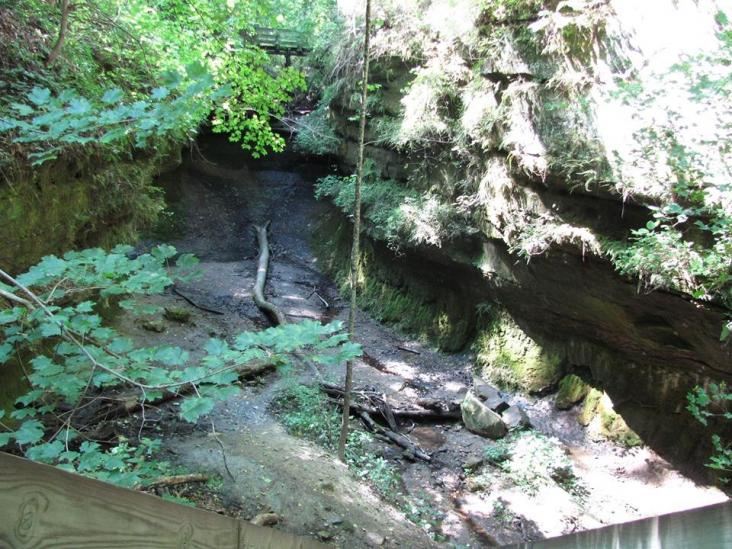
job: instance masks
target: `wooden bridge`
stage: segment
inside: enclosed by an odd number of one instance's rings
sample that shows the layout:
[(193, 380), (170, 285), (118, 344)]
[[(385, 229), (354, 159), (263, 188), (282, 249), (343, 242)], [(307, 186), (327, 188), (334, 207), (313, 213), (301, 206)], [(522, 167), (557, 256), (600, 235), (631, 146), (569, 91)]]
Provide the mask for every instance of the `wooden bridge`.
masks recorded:
[(291, 56), (304, 56), (308, 54), (310, 50), (306, 34), (302, 32), (290, 29), (260, 27), (256, 26), (253, 32), (242, 32), (241, 35), (245, 42), (254, 44), (266, 52), (277, 55), (284, 55), (286, 59), (286, 66), (290, 65)]

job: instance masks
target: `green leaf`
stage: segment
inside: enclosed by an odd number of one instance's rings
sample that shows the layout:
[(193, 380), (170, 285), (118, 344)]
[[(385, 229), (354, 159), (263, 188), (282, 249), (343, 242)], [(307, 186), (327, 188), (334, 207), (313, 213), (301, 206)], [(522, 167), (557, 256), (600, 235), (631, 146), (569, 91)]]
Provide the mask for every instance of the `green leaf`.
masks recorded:
[(113, 104), (119, 102), (123, 96), (123, 92), (118, 88), (113, 88), (106, 91), (103, 95), (101, 99), (103, 103), (108, 104)]
[(222, 354), (228, 350), (228, 346), (226, 342), (219, 339), (213, 338), (208, 340), (204, 346), (204, 350), (211, 356), (218, 356)]
[(152, 92), (151, 97), (156, 100), (160, 100), (164, 99), (168, 96), (170, 92), (168, 88), (164, 86), (153, 88)]
[(29, 449), (26, 453), (26, 457), (32, 460), (47, 463), (51, 463), (55, 461), (63, 451), (65, 447), (63, 442), (59, 440), (52, 441), (54, 442), (40, 444)]
[(197, 421), (200, 416), (209, 412), (214, 408), (214, 401), (212, 398), (204, 397), (192, 397), (182, 401), (180, 415), (185, 421), (193, 423)]
[(16, 307), (12, 308), (14, 309), (8, 309), (0, 311), (0, 325), (9, 324), (18, 321), (22, 315), (23, 309)]
[(44, 104), (48, 103), (51, 97), (51, 92), (49, 89), (45, 88), (34, 87), (27, 95), (27, 97), (30, 101), (39, 106), (46, 105)]
[(40, 326), (40, 332), (43, 337), (48, 337), (57, 336), (62, 333), (61, 327), (57, 323), (53, 321), (49, 321), (44, 323)]
[(17, 112), (22, 116), (27, 116), (33, 114), (34, 110), (33, 108), (25, 104), (21, 103), (11, 103), (10, 106)]
[(159, 349), (155, 354), (154, 359), (168, 366), (178, 366), (182, 365), (188, 361), (189, 353), (178, 347), (167, 347)]
[(19, 444), (34, 444), (43, 438), (44, 432), (43, 424), (37, 420), (26, 420), (13, 435), (16, 440)]
[(12, 438), (12, 433), (6, 432), (0, 432), (0, 448), (1, 448), (5, 446), (9, 443)]

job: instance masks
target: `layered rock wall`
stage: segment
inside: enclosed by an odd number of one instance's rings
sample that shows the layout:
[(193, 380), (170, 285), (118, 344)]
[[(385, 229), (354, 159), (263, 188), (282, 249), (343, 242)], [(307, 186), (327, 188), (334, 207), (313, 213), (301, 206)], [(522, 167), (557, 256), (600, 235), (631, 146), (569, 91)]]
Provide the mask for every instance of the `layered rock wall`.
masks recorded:
[[(569, 372), (607, 391), (616, 409), (643, 439), (680, 463), (702, 463), (708, 451), (708, 435), (685, 410), (687, 393), (694, 385), (732, 379), (732, 347), (720, 341), (720, 330), (729, 311), (712, 296), (698, 301), (674, 286), (660, 288), (620, 274), (609, 258), (609, 243), (619, 242), (652, 219), (652, 208), (674, 194), (663, 150), (644, 152), (640, 133), (650, 116), (624, 94), (632, 86), (654, 82), (654, 75), (670, 68), (681, 53), (691, 57), (714, 47), (716, 2), (665, 1), (657, 3), (609, 1), (487, 3), (482, 10), (470, 2), (431, 2), (419, 17), (437, 21), (431, 28), (411, 27), (407, 9), (401, 28), (389, 26), (389, 13), (382, 14), (386, 22), (375, 34), (374, 82), (378, 84), (369, 122), (366, 189), (378, 197), (365, 205), (366, 229), (379, 266), (368, 269), (374, 279), (444, 314), (444, 326), (461, 325), (442, 341), (437, 330), (423, 329), (452, 351), (474, 340), (480, 367), (493, 377), (528, 391), (547, 391)], [(343, 92), (330, 105), (331, 123), (342, 141), (337, 155), (344, 171), (354, 172), (357, 147), (356, 106), (351, 93)], [(428, 44), (420, 51), (395, 52), (396, 36), (413, 31)], [(449, 3), (461, 24), (447, 30), (438, 17)], [(335, 186), (322, 193), (341, 205), (349, 203)], [(383, 203), (378, 196), (401, 197), (396, 203)], [(683, 43), (673, 33), (691, 37)], [(382, 220), (393, 229), (384, 232)]]

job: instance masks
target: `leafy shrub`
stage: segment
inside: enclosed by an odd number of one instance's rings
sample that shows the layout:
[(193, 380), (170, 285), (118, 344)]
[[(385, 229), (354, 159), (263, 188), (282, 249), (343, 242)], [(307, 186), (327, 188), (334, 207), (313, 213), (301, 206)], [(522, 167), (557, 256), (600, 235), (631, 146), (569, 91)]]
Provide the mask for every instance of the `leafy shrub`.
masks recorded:
[(328, 110), (321, 107), (306, 115), (296, 123), (297, 132), (295, 136), (294, 145), (296, 150), (307, 153), (318, 155), (336, 154), (338, 148), (339, 140), (328, 118)]
[[(436, 194), (419, 192), (405, 187), (393, 180), (382, 179), (376, 176), (372, 163), (365, 165), (365, 172), (362, 190), (363, 215), (367, 223), (366, 229), (372, 237), (385, 242), (391, 247), (397, 249), (405, 243), (416, 245), (426, 244), (440, 247), (445, 239), (452, 238), (468, 229), (455, 214), (455, 208), (445, 203)], [(344, 177), (332, 175), (318, 180), (315, 191), (316, 198), (329, 197), (347, 215), (352, 215), (355, 193), (355, 175)]]
[(524, 431), (512, 435), (486, 448), (485, 454), (488, 461), (505, 473), (510, 480), (530, 493), (535, 493), (543, 486), (555, 482), (567, 489), (573, 491), (576, 484), (576, 478), (571, 461), (566, 454), (561, 444), (557, 440), (532, 431)]
[[(706, 389), (698, 386), (688, 393), (687, 398), (688, 402), (687, 409), (702, 425), (709, 426), (709, 421), (715, 418), (722, 420), (732, 420), (732, 413), (729, 408), (732, 401), (732, 394), (725, 383), (720, 384), (712, 384)], [(713, 447), (715, 452), (711, 457), (707, 465), (712, 469), (727, 473), (732, 472), (732, 443), (724, 440), (715, 432), (712, 436)], [(723, 478), (723, 482), (729, 482), (728, 478)]]
[(0, 423), (0, 447), (11, 444), (28, 457), (39, 459), (82, 473), (89, 472), (115, 482), (127, 482), (140, 472), (143, 454), (153, 449), (152, 442), (145, 450), (127, 444), (108, 449), (81, 441), (94, 427), (94, 420), (81, 412), (107, 391), (135, 391), (141, 409), (170, 393), (181, 392), (180, 417), (192, 423), (212, 410), (216, 402), (237, 394), (238, 370), (253, 362), (285, 363), (290, 352), (306, 350), (314, 361), (328, 365), (338, 364), (360, 354), (360, 347), (349, 342), (340, 322), (325, 325), (312, 321), (282, 326), (255, 333), (241, 333), (231, 342), (213, 338), (204, 345), (202, 359), (192, 365), (188, 351), (173, 346), (141, 347), (109, 326), (98, 312), (100, 301), (115, 301), (121, 307), (137, 314), (149, 314), (157, 311), (135, 301), (134, 296), (159, 293), (175, 281), (192, 278), (197, 260), (189, 254), (178, 255), (172, 246), (160, 245), (147, 254), (131, 257), (132, 248), (120, 246), (108, 253), (98, 248), (68, 253), (62, 258), (49, 256), (16, 279), (0, 270), (0, 329), (3, 333), (0, 348), (0, 365), (16, 360), (23, 365), (27, 360), (32, 368), (25, 372), (31, 389), (16, 400), (19, 407), (10, 413), (11, 423)]
[[(341, 415), (336, 407), (327, 402), (327, 398), (318, 388), (304, 385), (293, 385), (278, 395), (274, 404), (281, 421), (290, 433), (316, 442), (330, 451), (336, 452), (341, 422)], [(357, 477), (370, 481), (380, 493), (388, 498), (392, 498), (400, 482), (400, 477), (395, 467), (382, 457), (365, 450), (372, 439), (370, 434), (360, 429), (350, 429), (346, 447), (346, 462)]]

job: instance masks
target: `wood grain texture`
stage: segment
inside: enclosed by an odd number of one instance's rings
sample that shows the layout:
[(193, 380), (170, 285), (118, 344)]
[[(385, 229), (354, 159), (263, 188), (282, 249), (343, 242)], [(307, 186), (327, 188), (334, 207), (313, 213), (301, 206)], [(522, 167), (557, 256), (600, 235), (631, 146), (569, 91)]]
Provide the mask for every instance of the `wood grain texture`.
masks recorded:
[(47, 548), (161, 548), (198, 548), (237, 549), (241, 547), (261, 549), (314, 549), (327, 547), (320, 543), (213, 513), (168, 502), (154, 496), (117, 487), (0, 452), (0, 548), (38, 549)]
[(623, 549), (627, 548), (640, 549), (719, 549), (732, 547), (732, 501), (674, 513), (648, 518), (535, 542), (512, 546), (518, 549), (524, 548), (543, 549)]

